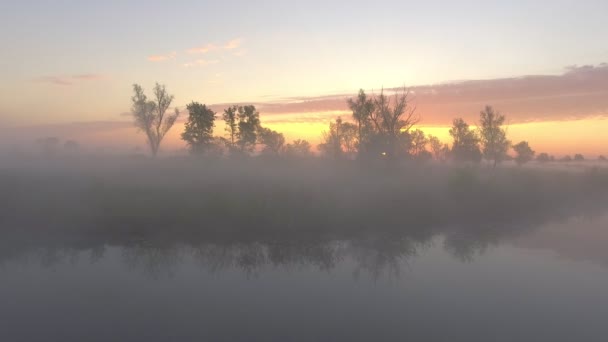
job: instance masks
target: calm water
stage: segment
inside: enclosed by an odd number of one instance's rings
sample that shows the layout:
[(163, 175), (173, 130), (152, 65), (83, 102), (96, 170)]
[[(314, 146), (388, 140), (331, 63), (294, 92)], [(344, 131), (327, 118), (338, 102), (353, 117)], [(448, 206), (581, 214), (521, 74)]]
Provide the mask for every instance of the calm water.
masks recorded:
[(516, 234), (483, 234), (441, 233), (424, 236), (369, 235), (351, 239), (328, 239), (319, 241), (160, 243), (142, 241), (126, 244), (102, 244), (90, 246), (35, 247), (3, 258), (0, 267), (0, 341), (336, 341), (409, 340), (418, 341), (608, 341), (608, 217), (589, 219), (580, 218), (528, 228)]

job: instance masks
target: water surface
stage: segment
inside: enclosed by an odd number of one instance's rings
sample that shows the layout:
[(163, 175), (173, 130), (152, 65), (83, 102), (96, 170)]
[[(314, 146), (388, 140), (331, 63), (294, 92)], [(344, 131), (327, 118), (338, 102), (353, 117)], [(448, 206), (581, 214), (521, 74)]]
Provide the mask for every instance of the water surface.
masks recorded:
[(577, 218), (506, 232), (504, 226), (489, 230), (415, 235), (389, 233), (367, 234), (349, 238), (263, 240), (259, 241), (197, 241), (169, 243), (165, 241), (137, 241), (90, 244), (32, 245), (3, 257), (0, 268), (0, 341), (239, 341), (368, 341), (373, 340), (412, 341), (605, 341), (608, 335), (608, 221), (607, 217)]

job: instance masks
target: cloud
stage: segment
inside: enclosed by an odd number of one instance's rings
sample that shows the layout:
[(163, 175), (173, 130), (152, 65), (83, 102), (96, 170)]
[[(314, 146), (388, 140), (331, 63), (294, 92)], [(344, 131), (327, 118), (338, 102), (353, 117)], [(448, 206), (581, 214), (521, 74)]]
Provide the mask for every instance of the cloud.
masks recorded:
[(183, 66), (189, 68), (189, 67), (204, 66), (215, 64), (219, 63), (219, 60), (210, 60), (198, 59), (200, 60), (191, 61), (193, 62), (184, 63)]
[[(580, 119), (590, 117), (608, 117), (608, 64), (601, 64), (597, 66), (574, 66), (566, 68), (561, 75), (533, 75), (509, 78), (464, 81), (433, 85), (414, 86), (410, 88), (412, 95), (412, 100), (421, 116), (423, 125), (449, 125), (454, 117), (461, 117), (470, 122), (478, 121), (480, 111), (486, 105), (491, 105), (506, 115), (510, 124), (537, 121), (554, 121)], [(325, 95), (316, 97), (297, 97), (268, 102), (256, 103), (262, 113), (274, 115), (281, 114), (316, 115), (322, 113), (335, 116), (350, 116), (345, 100), (356, 95), (346, 94)], [(398, 88), (385, 89), (385, 91), (392, 91)]]
[(233, 53), (234, 56), (241, 57), (246, 55), (248, 51), (245, 49), (241, 49)]
[(33, 79), (34, 82), (47, 83), (55, 85), (68, 86), (72, 85), (78, 82), (87, 81), (92, 81), (104, 79), (104, 76), (99, 74), (76, 74), (78, 75), (64, 76), (44, 76), (38, 77)]
[(85, 81), (94, 80), (99, 80), (105, 78), (101, 75), (97, 74), (80, 74), (78, 75), (73, 75), (72, 78), (76, 80), (81, 80)]
[(224, 49), (230, 50), (239, 48), (241, 44), (241, 38), (237, 38), (227, 42), (224, 46)]
[(207, 45), (199, 47), (192, 48), (187, 50), (188, 53), (191, 54), (203, 54), (207, 53), (211, 51), (217, 50), (217, 46), (213, 44), (207, 44)]
[(174, 59), (177, 55), (177, 53), (175, 52), (171, 52), (171, 53), (164, 55), (152, 55), (147, 57), (148, 61), (155, 62), (161, 62)]
[(205, 54), (212, 51), (233, 50), (237, 49), (241, 46), (242, 40), (241, 38), (235, 38), (223, 44), (218, 45), (211, 43), (198, 47), (191, 48), (186, 51), (190, 54)]

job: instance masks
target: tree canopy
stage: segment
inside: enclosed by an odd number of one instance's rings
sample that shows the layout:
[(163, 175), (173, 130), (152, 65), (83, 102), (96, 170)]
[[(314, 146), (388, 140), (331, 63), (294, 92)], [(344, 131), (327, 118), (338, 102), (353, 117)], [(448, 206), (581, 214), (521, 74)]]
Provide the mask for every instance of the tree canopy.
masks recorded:
[(216, 113), (205, 105), (197, 102), (192, 102), (187, 107), (189, 114), (188, 120), (185, 124), (185, 128), (182, 134), (182, 138), (189, 146), (191, 153), (196, 154), (201, 154), (206, 152), (213, 143), (213, 129), (215, 125), (215, 117)]

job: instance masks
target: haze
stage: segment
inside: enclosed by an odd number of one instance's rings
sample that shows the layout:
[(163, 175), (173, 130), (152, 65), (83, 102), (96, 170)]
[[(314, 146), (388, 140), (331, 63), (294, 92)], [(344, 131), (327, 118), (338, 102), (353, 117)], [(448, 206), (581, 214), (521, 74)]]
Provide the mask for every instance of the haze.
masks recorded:
[(604, 1), (298, 1), (24, 1), (2, 1), (0, 8), (0, 341), (552, 341), (607, 341), (608, 295), (608, 46), (608, 2)]

